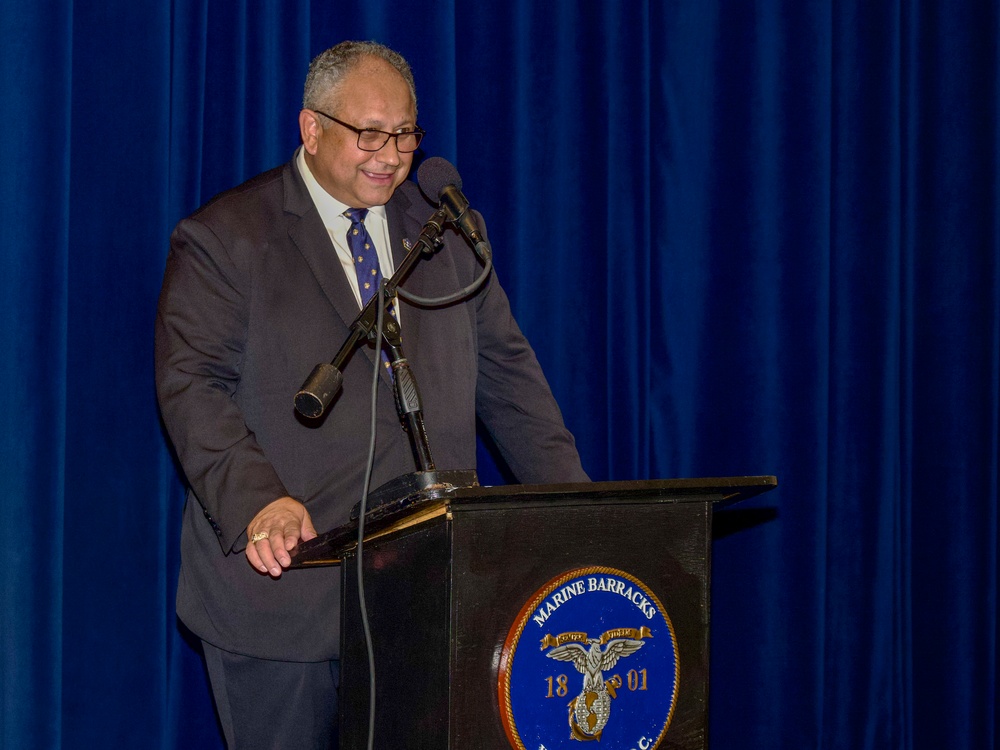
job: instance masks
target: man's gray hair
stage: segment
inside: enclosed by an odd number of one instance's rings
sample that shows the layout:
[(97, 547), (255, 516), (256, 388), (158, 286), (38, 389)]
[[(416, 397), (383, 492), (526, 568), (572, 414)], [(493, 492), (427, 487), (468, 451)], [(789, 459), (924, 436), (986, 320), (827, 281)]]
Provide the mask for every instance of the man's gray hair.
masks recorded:
[(370, 41), (344, 41), (320, 54), (311, 62), (304, 86), (303, 109), (321, 109), (328, 105), (330, 97), (335, 93), (345, 75), (365, 59), (374, 57), (384, 60), (399, 72), (409, 87), (415, 112), (417, 102), (414, 79), (409, 65), (403, 56), (382, 44)]

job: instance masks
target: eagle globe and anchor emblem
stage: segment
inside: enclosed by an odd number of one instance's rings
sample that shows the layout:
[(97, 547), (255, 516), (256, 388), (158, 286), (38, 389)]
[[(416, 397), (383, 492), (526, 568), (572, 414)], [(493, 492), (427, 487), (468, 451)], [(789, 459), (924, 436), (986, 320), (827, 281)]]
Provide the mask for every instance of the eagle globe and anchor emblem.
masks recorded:
[(586, 638), (587, 647), (572, 641), (554, 647), (546, 655), (553, 659), (572, 662), (578, 671), (583, 674), (583, 687), (579, 695), (569, 703), (571, 733), (575, 739), (600, 739), (602, 731), (609, 719), (612, 699), (617, 697), (617, 691), (622, 685), (620, 677), (613, 677), (609, 683), (605, 681), (603, 673), (613, 668), (620, 659), (638, 651), (643, 645), (642, 637), (651, 635), (647, 628), (642, 628), (638, 638), (615, 638), (607, 641), (608, 633), (600, 638)]
[[(657, 597), (639, 580), (625, 572), (609, 568), (597, 567), (576, 569), (554, 578), (531, 597), (522, 609), (510, 631), (500, 657), (498, 688), (501, 716), (506, 734), (514, 750), (551, 750), (580, 747), (579, 742), (598, 741), (602, 748), (649, 750), (658, 746), (666, 733), (676, 703), (679, 669), (676, 639), (670, 619)], [(568, 672), (560, 663), (573, 666)]]

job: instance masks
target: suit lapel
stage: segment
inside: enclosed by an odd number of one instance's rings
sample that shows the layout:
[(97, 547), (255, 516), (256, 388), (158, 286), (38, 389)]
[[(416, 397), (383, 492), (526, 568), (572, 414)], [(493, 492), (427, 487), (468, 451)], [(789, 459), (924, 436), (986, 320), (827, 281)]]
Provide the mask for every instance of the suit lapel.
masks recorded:
[[(410, 214), (411, 202), (402, 190), (397, 190), (386, 206), (386, 212), (394, 264), (398, 270), (409, 250), (404, 244), (404, 239), (411, 243), (417, 239), (422, 229), (421, 222)], [(409, 358), (419, 344), (419, 331), (422, 315), (421, 309), (401, 301), (403, 309), (401, 313), (402, 320), (401, 325), (403, 349)], [(414, 294), (422, 295), (423, 291), (419, 276), (412, 271), (409, 276), (401, 286)], [(420, 264), (419, 260), (413, 270)]]
[(288, 225), (289, 237), (306, 261), (328, 300), (348, 329), (357, 316), (358, 310), (354, 295), (343, 272), (334, 246), (304, 183), (299, 175), (293, 159), (285, 168), (283, 177), (285, 196), (284, 210), (291, 215)]
[[(285, 167), (284, 178), (285, 202), (284, 209), (291, 217), (288, 227), (289, 237), (306, 261), (328, 300), (348, 331), (359, 313), (355, 296), (344, 273), (329, 234), (299, 174), (294, 159)], [(392, 381), (378, 357), (380, 377), (383, 383), (391, 389)], [(361, 350), (374, 366), (376, 360), (374, 349), (362, 345)], [(331, 342), (332, 346), (340, 347), (338, 342)]]

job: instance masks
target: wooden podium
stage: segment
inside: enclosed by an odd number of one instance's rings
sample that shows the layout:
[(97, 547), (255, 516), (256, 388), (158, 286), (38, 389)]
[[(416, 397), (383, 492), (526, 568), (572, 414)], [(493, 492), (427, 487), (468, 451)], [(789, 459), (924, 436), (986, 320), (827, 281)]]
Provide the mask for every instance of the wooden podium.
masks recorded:
[[(626, 571), (649, 587), (669, 615), (675, 637), (679, 677), (668, 727), (652, 746), (685, 749), (706, 748), (710, 609), (709, 605), (712, 511), (714, 503), (737, 501), (775, 488), (774, 476), (486, 487), (473, 486), (413, 488), (366, 514), (363, 573), (376, 676), (375, 748), (499, 750), (520, 744), (506, 728), (497, 697), (505, 643), (532, 595), (567, 571), (597, 566)], [(356, 521), (299, 547), (293, 566), (342, 563), (343, 576), (340, 735), (343, 750), (366, 747), (369, 715), (369, 669), (358, 599)]]

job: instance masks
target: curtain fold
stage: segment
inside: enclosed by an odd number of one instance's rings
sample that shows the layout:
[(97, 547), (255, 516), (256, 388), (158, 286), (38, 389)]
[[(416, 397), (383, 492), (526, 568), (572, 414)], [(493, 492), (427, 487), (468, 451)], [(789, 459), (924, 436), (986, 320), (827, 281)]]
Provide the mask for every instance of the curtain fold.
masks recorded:
[[(0, 148), (0, 300), (4, 312), (0, 335), (0, 503), (6, 539), (0, 547), (0, 568), (3, 572), (0, 605), (0, 640), (4, 647), (0, 672), (0, 747), (18, 747), (27, 736), (40, 746), (59, 747), (64, 734), (57, 718), (62, 712), (63, 626), (67, 613), (63, 600), (66, 471), (69, 224), (70, 167), (71, 153), (64, 135), (72, 125), (72, 14), (62, 3), (42, 1), (29, 8), (0, 7), (0, 106), (5, 120)], [(33, 86), (20, 85), (25, 80), (37, 81)], [(37, 127), (44, 118), (49, 125)]]
[[(1000, 11), (988, 0), (638, 2), (622, 4), (340, 1), (159, 0), (98, 5), (45, 0), (0, 8), (0, 303), (1, 507), (4, 513), (0, 746), (7, 748), (93, 747), (221, 748), (200, 656), (173, 616), (183, 480), (161, 430), (152, 387), (152, 319), (172, 225), (220, 191), (288, 159), (296, 147), (302, 81), (311, 57), (343, 38), (375, 38), (403, 52), (416, 75), (425, 154), (454, 161), (472, 205), (487, 217), (497, 270), (595, 479), (777, 474), (778, 490), (717, 514), (713, 564), (711, 747), (935, 750), (997, 744), (1000, 396), (1000, 50)], [(484, 451), (480, 476), (498, 482), (506, 475)]]

